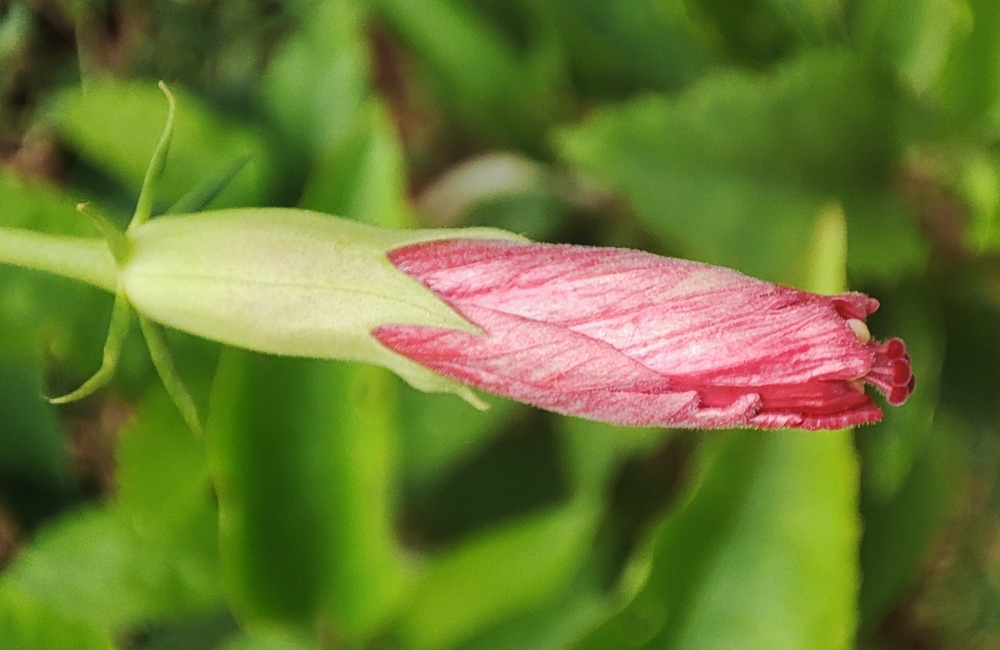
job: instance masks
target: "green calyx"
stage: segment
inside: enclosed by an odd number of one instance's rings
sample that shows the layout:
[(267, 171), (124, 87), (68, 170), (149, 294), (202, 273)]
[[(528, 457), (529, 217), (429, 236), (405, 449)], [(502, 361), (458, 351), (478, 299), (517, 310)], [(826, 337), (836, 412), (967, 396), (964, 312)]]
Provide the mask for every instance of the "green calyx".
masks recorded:
[[(122, 346), (129, 330), (134, 310), (120, 281), (121, 271), (127, 263), (131, 252), (130, 232), (149, 220), (153, 202), (155, 182), (164, 169), (176, 110), (176, 99), (162, 81), (158, 84), (168, 100), (168, 115), (164, 130), (158, 142), (146, 173), (136, 208), (126, 234), (117, 229), (112, 222), (85, 203), (79, 204), (77, 209), (92, 220), (105, 242), (118, 268), (118, 280), (115, 287), (115, 299), (100, 369), (77, 389), (66, 395), (48, 399), (51, 403), (62, 404), (85, 398), (103, 387), (114, 377)], [(201, 424), (192, 398), (176, 370), (161, 332), (157, 325), (140, 316), (140, 324), (156, 369), (168, 392), (173, 398), (189, 427), (198, 435), (201, 431)]]

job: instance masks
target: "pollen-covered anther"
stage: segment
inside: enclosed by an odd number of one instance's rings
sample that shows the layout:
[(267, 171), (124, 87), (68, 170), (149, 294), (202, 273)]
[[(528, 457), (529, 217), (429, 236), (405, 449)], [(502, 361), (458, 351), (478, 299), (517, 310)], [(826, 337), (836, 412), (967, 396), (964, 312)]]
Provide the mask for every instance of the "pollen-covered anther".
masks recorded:
[(871, 340), (871, 334), (866, 324), (861, 320), (854, 318), (847, 318), (846, 323), (861, 343), (867, 345)]

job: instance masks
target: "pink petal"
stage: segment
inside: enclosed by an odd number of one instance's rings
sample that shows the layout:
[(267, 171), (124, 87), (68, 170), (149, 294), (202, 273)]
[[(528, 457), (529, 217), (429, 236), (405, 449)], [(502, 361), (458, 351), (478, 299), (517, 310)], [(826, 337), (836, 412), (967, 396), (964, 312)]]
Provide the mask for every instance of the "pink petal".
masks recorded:
[(892, 405), (903, 403), (914, 385), (905, 346), (897, 338), (885, 344), (859, 341), (847, 319), (862, 321), (879, 306), (877, 301), (859, 293), (822, 296), (759, 281), (727, 269), (630, 250), (478, 240), (445, 240), (408, 246), (390, 252), (389, 260), (486, 332), (485, 337), (452, 330), (402, 325), (382, 326), (372, 333), (383, 345), (443, 375), (495, 393), (555, 411), (622, 424), (709, 427), (733, 426), (831, 428), (878, 421), (882, 412), (860, 388), (859, 379), (870, 382), (887, 394)]

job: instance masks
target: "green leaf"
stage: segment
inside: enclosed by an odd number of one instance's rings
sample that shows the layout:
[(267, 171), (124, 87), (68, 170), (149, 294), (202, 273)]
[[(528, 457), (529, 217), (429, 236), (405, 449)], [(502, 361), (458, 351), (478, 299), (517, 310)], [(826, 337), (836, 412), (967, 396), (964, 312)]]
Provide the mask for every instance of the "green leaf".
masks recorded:
[(163, 538), (184, 530), (184, 525), (194, 517), (199, 517), (207, 510), (214, 511), (205, 446), (186, 425), (176, 407), (162, 387), (155, 385), (142, 402), (134, 416), (122, 430), (116, 456), (117, 502), (122, 511), (128, 515), (136, 529), (148, 537)]
[(861, 555), (864, 579), (860, 596), (862, 623), (869, 633), (873, 632), (899, 596), (916, 582), (929, 545), (938, 529), (948, 515), (958, 485), (960, 469), (958, 459), (968, 433), (949, 418), (940, 416), (937, 408), (945, 346), (945, 330), (937, 297), (919, 286), (905, 285), (892, 292), (880, 293), (881, 308), (869, 319), (875, 333), (881, 330), (899, 335), (906, 341), (918, 386), (903, 408), (886, 410), (883, 423), (858, 430), (858, 443), (862, 453), (863, 470), (862, 509), (865, 524)]
[(761, 4), (768, 7), (783, 25), (796, 35), (800, 42), (813, 45), (827, 45), (841, 39), (845, 36), (844, 23), (844, 14), (845, 0), (767, 0)]
[(385, 107), (374, 99), (357, 110), (350, 128), (336, 147), (330, 148), (314, 167), (299, 204), (303, 208), (345, 216), (368, 224), (398, 228), (413, 225), (413, 219), (406, 207), (406, 167), (403, 151)]
[(920, 446), (907, 450), (910, 454), (902, 482), (889, 497), (864, 491), (862, 498), (862, 509), (865, 525), (860, 557), (864, 578), (860, 595), (860, 610), (863, 633), (867, 636), (876, 636), (885, 616), (903, 594), (916, 585), (920, 579), (932, 545), (954, 511), (963, 474), (968, 471), (962, 464), (964, 438), (969, 433), (952, 418), (938, 416), (929, 434), (922, 437)]
[(309, 163), (341, 145), (369, 93), (369, 66), (365, 27), (365, 11), (357, 0), (333, 0), (314, 4), (300, 17), (301, 27), (283, 42), (269, 63), (261, 86), (264, 102), (296, 157)]
[(469, 404), (453, 395), (420, 392), (404, 385), (400, 395), (401, 410), (408, 415), (401, 423), (402, 444), (401, 469), (405, 476), (407, 485), (419, 491), (427, 488), (466, 458), (470, 457), (502, 431), (503, 425), (527, 408), (515, 402), (490, 396), (483, 399), (491, 406), (486, 410), (471, 409)]
[(618, 426), (576, 418), (565, 417), (558, 420), (559, 429), (563, 435), (567, 449), (569, 467), (577, 492), (601, 498), (610, 488), (614, 473), (626, 459), (633, 455), (647, 453), (664, 443), (670, 433), (662, 429)]
[(626, 646), (648, 648), (852, 648), (856, 616), (858, 522), (856, 512), (857, 468), (850, 436), (844, 432), (753, 432), (714, 435), (704, 454), (695, 492), (681, 509), (665, 518), (654, 534), (651, 565), (645, 586), (623, 611), (575, 647), (582, 650)]
[[(491, 139), (519, 142), (533, 147), (556, 109), (554, 93), (564, 81), (561, 67), (550, 63), (550, 45), (543, 39), (529, 47), (525, 56), (520, 56), (513, 43), (466, 4), (452, 0), (375, 0), (374, 4), (379, 12), (426, 65), (441, 100), (464, 121)], [(547, 31), (539, 28), (538, 33), (544, 35)]]
[(853, 257), (855, 224), (871, 221), (864, 233), (880, 243), (879, 230), (903, 234), (894, 244), (907, 252), (876, 268), (880, 273), (893, 274), (914, 270), (913, 262), (922, 262), (922, 242), (913, 219), (896, 211), (877, 215), (853, 206), (851, 200), (866, 206), (887, 193), (897, 146), (893, 137), (895, 106), (880, 80), (864, 69), (856, 58), (845, 51), (828, 51), (799, 56), (766, 75), (731, 70), (710, 75), (676, 98), (649, 97), (599, 112), (583, 124), (557, 132), (556, 143), (565, 159), (625, 194), (639, 218), (668, 242), (678, 244), (683, 254), (707, 262), (736, 267), (752, 275), (787, 282), (794, 280), (799, 251), (807, 246), (815, 213), (831, 199), (842, 198), (846, 209)]
[(0, 586), (0, 647), (16, 650), (114, 650), (115, 646), (109, 636), (95, 627), (62, 615), (30, 598)]
[[(101, 81), (88, 85), (86, 91), (73, 89), (62, 92), (56, 99), (48, 114), (69, 146), (92, 164), (130, 189), (141, 187), (150, 159), (162, 132), (167, 112), (167, 102), (155, 84), (148, 82)], [(163, 174), (157, 182), (157, 194), (163, 201), (162, 210), (207, 178), (214, 177), (229, 166), (233, 159), (250, 154), (252, 158), (246, 167), (211, 205), (216, 208), (246, 205), (266, 204), (274, 192), (275, 172), (272, 153), (266, 140), (256, 131), (216, 112), (209, 106), (178, 87), (173, 89), (177, 97), (177, 110), (169, 156)]]
[(828, 295), (844, 292), (848, 289), (846, 273), (847, 251), (847, 235), (845, 217), (842, 209), (837, 204), (829, 204), (822, 209), (814, 224), (811, 244), (805, 257), (804, 279), (795, 285), (807, 291)]
[(844, 12), (845, 0), (749, 0), (742, 2), (733, 2), (726, 0), (689, 0), (690, 10), (708, 18), (735, 63), (758, 67), (762, 64), (770, 63), (808, 47), (827, 46), (845, 40)]
[(215, 176), (204, 179), (201, 184), (192, 188), (167, 209), (166, 214), (177, 214), (192, 213), (204, 210), (233, 180), (243, 169), (251, 159), (252, 154), (246, 154), (237, 158), (225, 168)]
[(620, 0), (613, 2), (598, 0), (563, 0), (554, 3), (558, 12), (560, 29), (576, 65), (575, 74), (583, 77), (585, 85), (593, 92), (642, 88), (664, 91), (674, 91), (693, 81), (712, 64), (720, 49), (707, 24), (695, 17), (682, 2), (650, 2), (646, 0)]
[(19, 477), (40, 483), (50, 489), (67, 494), (71, 491), (71, 487), (63, 436), (54, 408), (42, 399), (42, 369), (34, 363), (5, 359), (0, 368), (0, 413), (4, 414), (0, 427), (0, 478)]
[(430, 559), (424, 576), (398, 623), (398, 635), (407, 647), (417, 650), (448, 648), (476, 633), (513, 615), (520, 614), (550, 602), (568, 586), (584, 560), (591, 542), (599, 510), (597, 503), (587, 500), (580, 500), (565, 508), (532, 516), (466, 540), (454, 549)]
[(0, 212), (0, 222), (3, 226), (23, 228), (54, 234), (81, 236), (97, 236), (99, 233), (93, 224), (78, 213), (75, 206), (79, 201), (48, 186), (25, 179), (10, 171), (0, 168), (0, 194), (3, 198), (3, 208)]
[(581, 571), (559, 596), (551, 601), (500, 623), (461, 646), (465, 650), (508, 650), (514, 648), (530, 648), (534, 650), (563, 650), (607, 619), (614, 611), (618, 594), (605, 592), (588, 564)]
[(218, 650), (321, 650), (319, 645), (313, 640), (285, 632), (269, 631), (255, 631), (254, 633), (241, 635), (227, 640)]
[(966, 16), (962, 16), (966, 26), (971, 21), (971, 30), (967, 31), (964, 38), (953, 44), (945, 69), (936, 88), (936, 93), (959, 131), (974, 134), (983, 131), (991, 138), (996, 138), (1000, 133), (1000, 4), (990, 0), (966, 0), (967, 10), (971, 10), (971, 20)]
[(966, 152), (961, 161), (957, 184), (957, 189), (968, 208), (969, 218), (966, 234), (966, 240), (972, 249), (980, 253), (988, 253), (1000, 251), (1000, 158), (993, 152), (972, 149)]
[(891, 67), (902, 81), (916, 94), (924, 94), (930, 90), (943, 72), (954, 42), (966, 36), (971, 26), (971, 18), (966, 0), (867, 0), (858, 4), (854, 19), (855, 37), (866, 53), (883, 61)]
[(181, 616), (222, 607), (217, 568), (215, 519), (210, 514), (187, 523), (184, 531), (167, 542), (143, 537), (132, 525), (130, 518), (116, 510), (88, 510), (67, 516), (43, 531), (31, 545), (21, 550), (0, 581), (0, 588), (30, 599), (66, 617), (112, 631), (162, 618)]
[(393, 531), (395, 496), (393, 489), (397, 434), (394, 381), (378, 368), (332, 362), (263, 356), (227, 348), (223, 354), (213, 395), (207, 434), (211, 467), (219, 497), (221, 548), (226, 586), (231, 607), (244, 621), (311, 624), (320, 616), (329, 618), (331, 627), (348, 640), (363, 640), (383, 626), (402, 599), (410, 576)]
[(874, 504), (891, 500), (906, 481), (913, 463), (927, 445), (926, 438), (931, 435), (940, 389), (940, 377), (945, 351), (945, 330), (938, 298), (931, 292), (911, 283), (890, 291), (884, 290), (879, 293), (880, 309), (868, 319), (875, 338), (882, 339), (891, 333), (905, 340), (918, 386), (903, 408), (885, 409), (884, 420), (877, 425), (859, 430), (859, 445), (864, 458), (865, 494)]

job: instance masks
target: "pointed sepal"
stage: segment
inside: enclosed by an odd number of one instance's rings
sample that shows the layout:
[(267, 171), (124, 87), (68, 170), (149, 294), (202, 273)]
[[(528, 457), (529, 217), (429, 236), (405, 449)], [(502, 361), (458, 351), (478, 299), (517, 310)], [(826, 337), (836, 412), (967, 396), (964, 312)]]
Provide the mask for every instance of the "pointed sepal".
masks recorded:
[(161, 326), (139, 315), (140, 327), (146, 340), (149, 352), (155, 368), (168, 393), (174, 402), (188, 426), (196, 435), (200, 436), (203, 430), (194, 400), (181, 378), (174, 363)]
[(123, 342), (127, 336), (133, 311), (124, 293), (120, 289), (116, 295), (111, 317), (108, 334), (103, 351), (102, 364), (98, 371), (77, 389), (68, 394), (58, 397), (47, 399), (51, 404), (64, 404), (80, 400), (91, 395), (101, 388), (108, 384), (115, 374)]
[(158, 85), (166, 96), (168, 103), (168, 114), (164, 129), (156, 146), (145, 175), (135, 211), (129, 226), (129, 231), (149, 220), (153, 205), (155, 184), (162, 172), (165, 165), (172, 133), (176, 109), (176, 102), (174, 96), (164, 82), (160, 81)]

